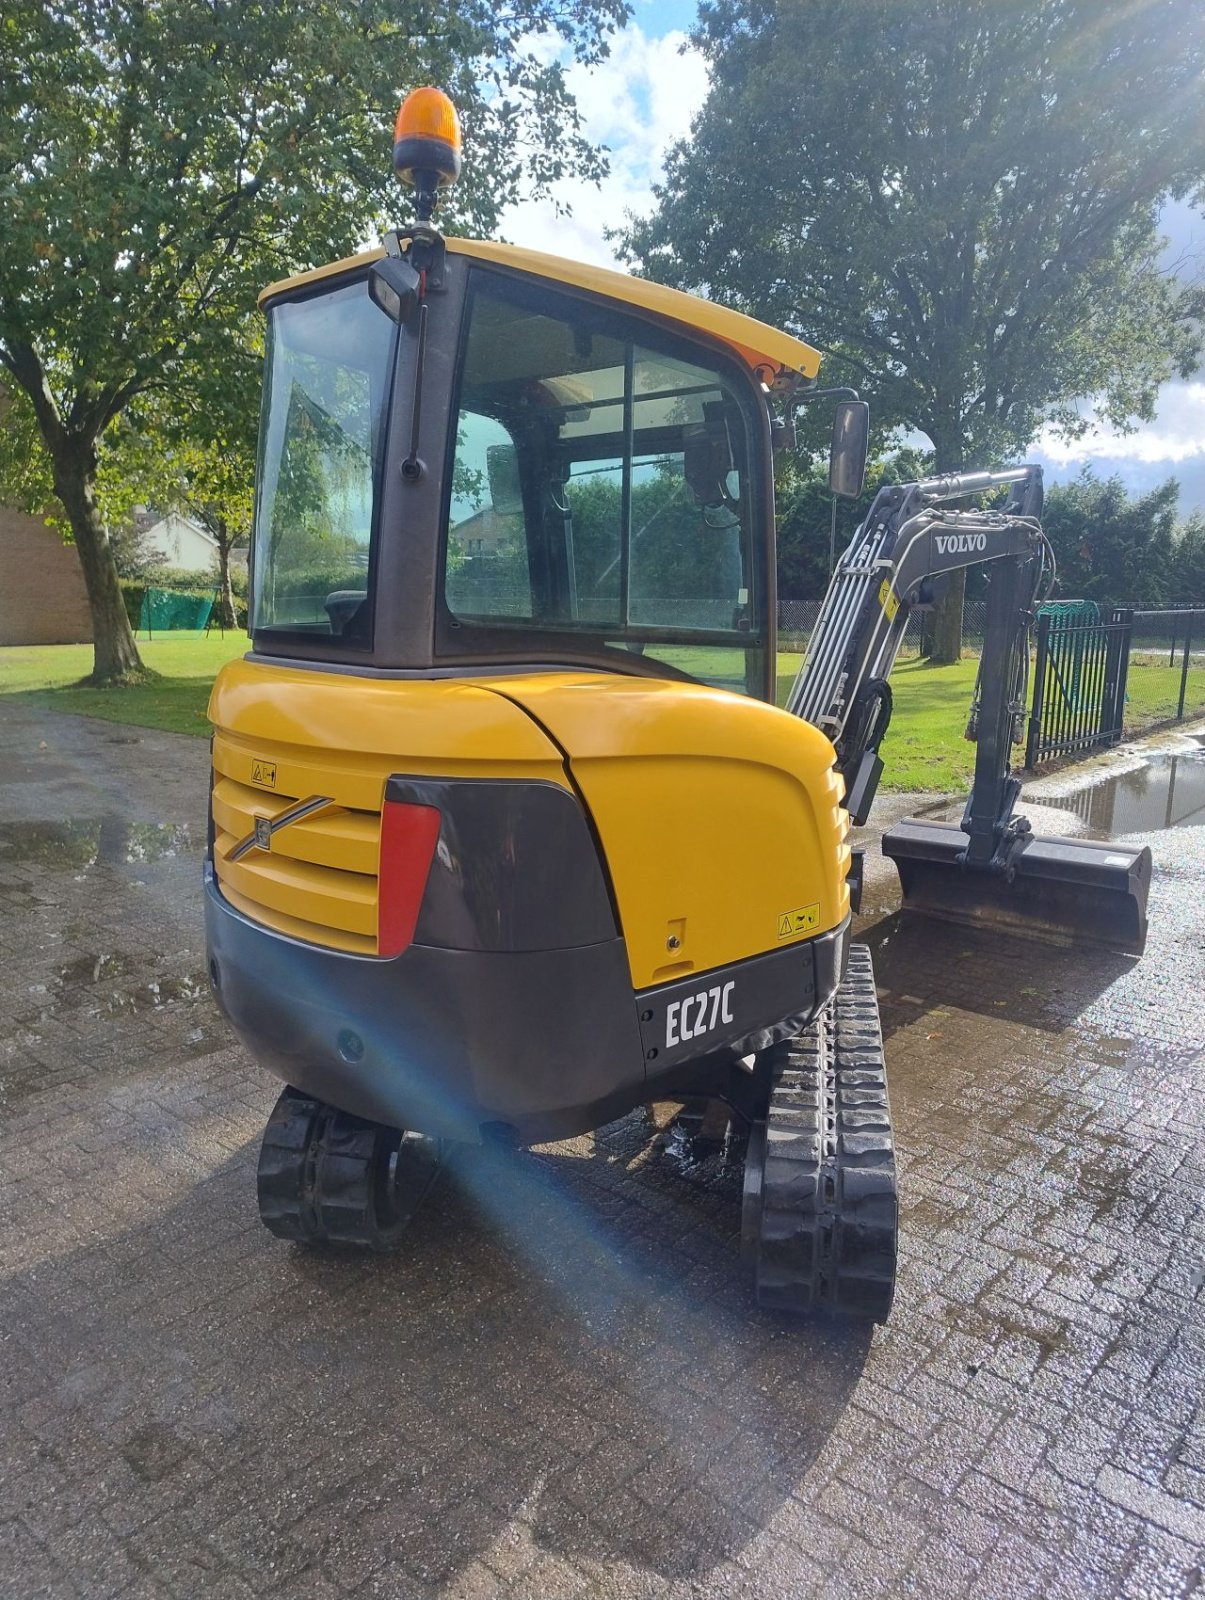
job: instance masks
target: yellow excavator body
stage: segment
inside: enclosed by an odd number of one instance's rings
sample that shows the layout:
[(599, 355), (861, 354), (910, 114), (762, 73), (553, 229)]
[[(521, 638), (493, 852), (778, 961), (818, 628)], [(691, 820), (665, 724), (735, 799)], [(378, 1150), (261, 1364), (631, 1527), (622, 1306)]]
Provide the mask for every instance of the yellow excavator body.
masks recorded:
[[(377, 955), (380, 825), (386, 782), (392, 773), (437, 778), (509, 780), (554, 784), (577, 796), (592, 820), (609, 873), (635, 991), (734, 963), (839, 928), (849, 916), (847, 821), (830, 743), (818, 731), (772, 707), (700, 685), (590, 673), (546, 673), (471, 680), (369, 680), (241, 661), (225, 667), (212, 692), (214, 868), (220, 890), (239, 909), (280, 933), (367, 956)], [(278, 832), (271, 849), (231, 858), (261, 819), (275, 820), (315, 795), (332, 801), (330, 807)]]

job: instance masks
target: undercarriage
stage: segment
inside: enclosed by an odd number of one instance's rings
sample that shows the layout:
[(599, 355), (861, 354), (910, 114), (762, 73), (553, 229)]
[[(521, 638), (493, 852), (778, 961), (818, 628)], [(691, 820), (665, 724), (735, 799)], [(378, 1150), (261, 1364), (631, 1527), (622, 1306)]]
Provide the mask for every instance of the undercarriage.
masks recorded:
[[(739, 1237), (757, 1302), (764, 1310), (794, 1314), (827, 1312), (884, 1322), (893, 1302), (897, 1244), (896, 1174), (882, 1041), (870, 954), (866, 946), (853, 946), (837, 993), (810, 1025), (759, 1053), (745, 1093), (722, 1110), (748, 1129)], [(274, 1235), (305, 1245), (342, 1245), (384, 1253), (400, 1246), (410, 1221), (435, 1188), (453, 1144), (350, 1115), (288, 1086), (274, 1108), (261, 1145), (257, 1184), (261, 1220)], [(706, 1098), (694, 1115), (703, 1130), (709, 1121)]]

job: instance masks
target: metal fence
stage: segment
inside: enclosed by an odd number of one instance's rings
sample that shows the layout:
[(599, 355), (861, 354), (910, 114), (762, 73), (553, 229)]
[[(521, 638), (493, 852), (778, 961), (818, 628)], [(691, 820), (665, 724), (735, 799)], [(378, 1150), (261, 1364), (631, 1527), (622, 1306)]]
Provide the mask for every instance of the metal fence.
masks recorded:
[(1099, 622), (1081, 621), (1073, 615), (1039, 614), (1032, 698), (1026, 747), (1026, 767), (1031, 769), (1043, 761), (1073, 754), (1082, 754), (1119, 742), (1125, 722), (1127, 676), (1133, 615), (1127, 608), (1107, 611)]
[(1135, 730), (1145, 725), (1182, 719), (1205, 712), (1205, 607), (1134, 611), (1126, 728)]
[(1153, 727), (1205, 714), (1205, 607), (1156, 610), (1113, 609), (1098, 624), (1050, 615), (1039, 615), (1026, 755), (1027, 768), (1061, 756), (1082, 754)]

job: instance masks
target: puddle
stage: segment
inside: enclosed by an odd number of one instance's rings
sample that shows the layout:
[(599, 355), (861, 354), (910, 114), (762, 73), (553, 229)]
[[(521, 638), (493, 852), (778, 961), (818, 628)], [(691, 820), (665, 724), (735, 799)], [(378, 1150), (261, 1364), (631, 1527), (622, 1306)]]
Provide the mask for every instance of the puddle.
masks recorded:
[[(213, 1007), (205, 972), (157, 973), (155, 959), (128, 953), (98, 953), (79, 956), (51, 967), (42, 981), (26, 985), (27, 1006), (13, 1019), (17, 1028), (0, 1040), (0, 1113), (83, 1070), (90, 1084), (122, 1081), (150, 1067), (158, 1072), (165, 1047), (174, 1059), (206, 1056), (230, 1041)], [(70, 1044), (76, 1034), (90, 1042), (82, 1056)], [(149, 1029), (140, 1019), (152, 1016), (172, 1019)]]
[(191, 1005), (205, 998), (209, 990), (205, 974), (147, 975), (144, 964), (125, 954), (83, 955), (57, 968), (45, 983), (30, 985), (31, 1011), (21, 1020), (27, 1024), (43, 1025), (55, 1016), (69, 1011), (95, 1017), (163, 1010), (179, 1003)]
[(728, 1186), (734, 1175), (738, 1184), (742, 1179), (748, 1132), (719, 1102), (693, 1101), (683, 1106), (659, 1132), (653, 1146), (667, 1167), (679, 1175), (707, 1185)]
[(1123, 772), (1068, 795), (1043, 797), (1041, 804), (1076, 813), (1092, 832), (1112, 837), (1184, 827), (1205, 826), (1205, 747), (1150, 757), (1143, 766)]
[(99, 864), (149, 864), (185, 853), (193, 848), (192, 831), (188, 824), (136, 822), (111, 814), (97, 819), (75, 822), (19, 822), (0, 825), (0, 864), (31, 864), (80, 870)]

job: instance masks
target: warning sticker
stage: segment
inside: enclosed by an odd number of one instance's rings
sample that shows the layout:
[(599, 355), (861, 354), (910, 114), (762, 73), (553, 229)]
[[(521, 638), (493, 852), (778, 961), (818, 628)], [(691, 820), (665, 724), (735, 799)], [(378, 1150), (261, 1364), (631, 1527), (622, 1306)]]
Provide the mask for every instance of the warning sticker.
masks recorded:
[(890, 621), (894, 619), (899, 607), (899, 600), (892, 591), (889, 579), (884, 579), (881, 585), (878, 598), (881, 606)]
[(779, 914), (778, 922), (778, 938), (783, 939), (813, 930), (819, 926), (820, 918), (820, 903), (814, 904)]
[(253, 783), (269, 788), (274, 789), (276, 782), (276, 763), (257, 759), (252, 764), (251, 778)]

